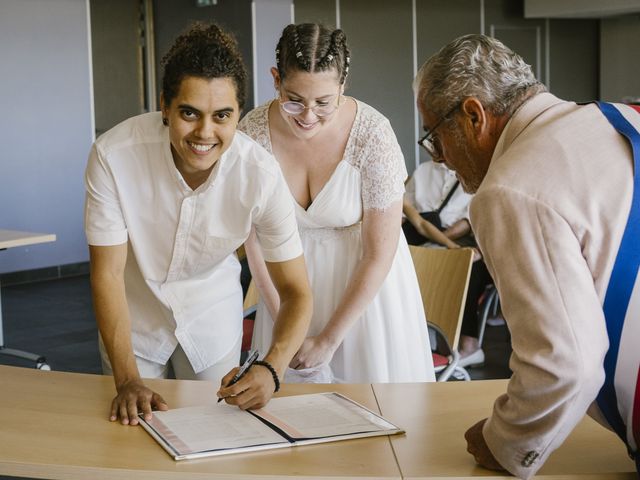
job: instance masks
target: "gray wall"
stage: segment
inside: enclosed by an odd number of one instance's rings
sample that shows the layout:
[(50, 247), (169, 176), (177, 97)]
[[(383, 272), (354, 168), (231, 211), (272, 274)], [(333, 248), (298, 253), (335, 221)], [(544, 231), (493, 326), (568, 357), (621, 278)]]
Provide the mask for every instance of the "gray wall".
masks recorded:
[[(293, 21), (292, 14), (293, 0), (254, 0), (253, 21), (255, 28), (253, 47), (254, 60), (253, 65), (253, 84), (255, 107), (274, 98), (274, 89), (273, 78), (270, 72), (271, 67), (275, 65), (275, 48), (284, 28)], [(246, 111), (250, 108), (248, 104)]]
[(55, 243), (23, 248), (12, 248), (0, 253), (0, 273), (87, 261), (88, 256), (82, 222), (84, 194), (83, 175), (87, 157), (93, 138), (93, 128), (88, 17), (88, 2), (84, 0), (3, 0), (0, 4), (0, 61), (2, 65), (2, 87), (0, 97), (3, 113), (0, 120), (0, 228), (51, 233), (58, 235)]
[(600, 58), (599, 52), (600, 20), (594, 19), (577, 21), (569, 20), (554, 19), (549, 21), (549, 35), (550, 49), (549, 58), (550, 80), (550, 88), (553, 93), (561, 98), (582, 102), (595, 100), (600, 98), (600, 84), (599, 80)]
[(142, 48), (140, 34), (140, 5), (137, 1), (127, 0), (91, 0), (91, 22), (92, 56), (94, 87), (96, 132), (97, 136), (129, 117), (144, 113), (144, 90), (142, 66)]
[(177, 36), (184, 32), (194, 21), (215, 22), (225, 29), (232, 32), (237, 40), (249, 75), (247, 89), (246, 107), (250, 108), (254, 103), (253, 94), (252, 64), (253, 60), (252, 47), (252, 27), (251, 0), (218, 0), (216, 5), (204, 7), (197, 7), (195, 0), (153, 0), (153, 10), (155, 34), (156, 74), (159, 95), (161, 90), (162, 72), (160, 65), (161, 59), (168, 51)]
[(524, 19), (523, 2), (510, 0), (398, 0), (391, 2), (384, 0), (294, 0), (296, 22), (319, 21), (332, 25), (339, 23), (347, 35), (352, 52), (352, 66), (347, 93), (374, 106), (390, 119), (404, 154), (409, 173), (424, 159), (415, 142), (421, 133), (421, 126), (415, 107), (411, 84), (418, 67), (447, 42), (465, 33), (483, 33), (497, 37), (523, 56), (537, 74), (539, 79), (549, 85), (552, 91), (568, 99), (586, 100), (598, 98), (598, 52), (599, 32), (597, 20), (568, 20)]
[(601, 85), (601, 99), (608, 101), (620, 101), (626, 97), (632, 97), (640, 99), (640, 62), (638, 62), (638, 45), (640, 45), (640, 15), (622, 17), (602, 20), (601, 25), (600, 51), (601, 59), (600, 79)]
[(561, 17), (570, 18), (601, 17), (624, 14), (635, 12), (640, 12), (640, 0), (530, 0), (524, 0), (525, 4), (525, 12), (528, 17)]
[(333, 26), (334, 27), (338, 26), (337, 18), (338, 2), (335, 0), (294, 0), (295, 16), (295, 23), (302, 23), (306, 22), (313, 23), (322, 23), (329, 27)]

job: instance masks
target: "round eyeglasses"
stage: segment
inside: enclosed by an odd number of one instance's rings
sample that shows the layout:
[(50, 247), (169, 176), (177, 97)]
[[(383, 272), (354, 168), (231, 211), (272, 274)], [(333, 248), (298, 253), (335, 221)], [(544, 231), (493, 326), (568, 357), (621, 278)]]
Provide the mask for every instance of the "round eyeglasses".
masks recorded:
[(435, 131), (446, 120), (461, 106), (461, 102), (459, 102), (443, 116), (438, 121), (433, 128), (429, 130), (427, 128), (425, 135), (418, 140), (418, 144), (425, 149), (432, 159), (437, 159), (441, 157), (442, 153), (440, 143)]
[(283, 110), (288, 114), (296, 116), (302, 114), (305, 110), (309, 109), (318, 117), (325, 117), (331, 115), (339, 106), (340, 102), (339, 100), (340, 96), (338, 95), (337, 101), (329, 103), (317, 103), (310, 107), (300, 102), (294, 101), (281, 101), (279, 102)]

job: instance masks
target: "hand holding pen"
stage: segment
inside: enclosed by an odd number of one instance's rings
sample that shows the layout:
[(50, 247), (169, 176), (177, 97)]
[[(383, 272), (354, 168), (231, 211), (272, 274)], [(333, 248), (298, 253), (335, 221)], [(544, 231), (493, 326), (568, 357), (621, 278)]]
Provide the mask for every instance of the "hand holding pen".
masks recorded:
[[(250, 351), (245, 361), (230, 381), (225, 387), (228, 387), (234, 384), (242, 378), (257, 359), (260, 353), (256, 350), (252, 350), (254, 351)], [(219, 397), (217, 402), (220, 402), (225, 398)]]

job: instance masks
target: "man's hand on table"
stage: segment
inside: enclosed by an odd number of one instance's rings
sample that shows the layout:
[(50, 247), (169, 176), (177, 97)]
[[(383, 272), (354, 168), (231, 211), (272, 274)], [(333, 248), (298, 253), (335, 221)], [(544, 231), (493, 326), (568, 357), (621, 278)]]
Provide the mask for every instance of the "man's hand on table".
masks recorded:
[(483, 436), (482, 429), (487, 419), (485, 418), (474, 425), (465, 432), (465, 438), (467, 442), (467, 451), (474, 456), (476, 462), (481, 466), (490, 470), (505, 471), (505, 469), (500, 465), (491, 452), (488, 447)]
[(143, 413), (145, 419), (151, 419), (153, 410), (168, 410), (168, 406), (162, 397), (145, 386), (141, 380), (132, 380), (117, 387), (118, 394), (112, 401), (110, 417), (110, 421), (114, 421), (118, 420), (124, 425), (137, 425), (139, 422), (138, 417), (138, 413)]

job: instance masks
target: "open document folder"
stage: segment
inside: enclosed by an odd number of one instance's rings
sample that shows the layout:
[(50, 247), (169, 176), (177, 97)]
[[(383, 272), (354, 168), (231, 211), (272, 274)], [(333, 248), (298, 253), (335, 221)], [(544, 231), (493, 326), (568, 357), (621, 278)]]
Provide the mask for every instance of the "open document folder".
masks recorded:
[(246, 411), (224, 404), (189, 407), (154, 412), (151, 421), (140, 417), (141, 424), (175, 460), (187, 459), (320, 443), (356, 438), (403, 433), (402, 429), (357, 403), (337, 393), (331, 392), (274, 398), (262, 409)]

